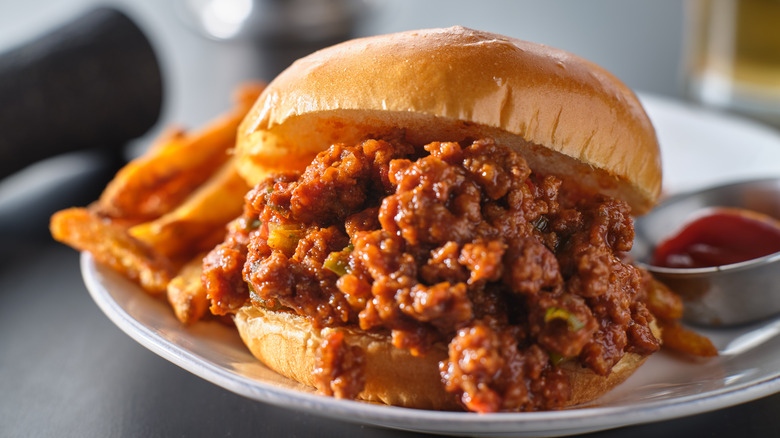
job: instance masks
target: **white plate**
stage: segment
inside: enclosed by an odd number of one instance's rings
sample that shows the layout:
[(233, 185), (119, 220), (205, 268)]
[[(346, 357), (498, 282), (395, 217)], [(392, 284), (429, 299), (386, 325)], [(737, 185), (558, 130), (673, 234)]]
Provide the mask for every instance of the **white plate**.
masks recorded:
[[(216, 322), (203, 322), (187, 328), (178, 323), (166, 303), (151, 297), (111, 270), (96, 264), (90, 255), (82, 254), (81, 265), (84, 279), (94, 300), (115, 324), (138, 342), (166, 359), (211, 382), (252, 399), (348, 421), (423, 432), (491, 436), (556, 436), (581, 433), (686, 416), (734, 405), (780, 391), (780, 319), (749, 327), (706, 332), (722, 353), (717, 359), (691, 362), (662, 353), (656, 354), (625, 383), (597, 401), (576, 409), (550, 412), (480, 415), (476, 414), (415, 410), (334, 399), (317, 395), (310, 390), (276, 374), (257, 362), (244, 347), (234, 330)], [(758, 176), (780, 175), (780, 136), (761, 126), (649, 96), (642, 96), (656, 127), (663, 149), (667, 192), (672, 192), (720, 182)]]

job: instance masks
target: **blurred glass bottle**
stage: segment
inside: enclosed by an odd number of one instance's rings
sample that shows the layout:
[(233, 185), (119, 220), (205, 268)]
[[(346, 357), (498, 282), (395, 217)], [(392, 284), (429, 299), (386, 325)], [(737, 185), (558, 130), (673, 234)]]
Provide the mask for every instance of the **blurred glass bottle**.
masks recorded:
[(704, 104), (740, 113), (780, 127), (780, 0), (689, 0), (687, 67), (687, 95)]

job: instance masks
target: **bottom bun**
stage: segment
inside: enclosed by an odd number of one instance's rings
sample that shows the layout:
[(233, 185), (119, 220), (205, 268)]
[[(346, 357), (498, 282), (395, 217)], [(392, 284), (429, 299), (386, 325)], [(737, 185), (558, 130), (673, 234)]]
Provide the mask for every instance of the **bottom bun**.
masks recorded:
[[(436, 346), (424, 356), (413, 356), (409, 351), (392, 347), (389, 336), (352, 329), (338, 328), (345, 333), (344, 341), (349, 345), (359, 347), (364, 353), (366, 383), (364, 389), (357, 397), (362, 400), (412, 408), (443, 410), (463, 410), (455, 395), (446, 391), (439, 375), (438, 362), (447, 359), (447, 347), (440, 345)], [(240, 309), (235, 316), (235, 323), (242, 339), (254, 356), (272, 370), (300, 383), (315, 387), (314, 371), (318, 348), (332, 328), (316, 329), (304, 318), (293, 313), (268, 310), (247, 305)], [(608, 376), (600, 376), (573, 363), (566, 363), (561, 367), (571, 383), (571, 397), (567, 406), (584, 403), (596, 399), (624, 381), (645, 361), (646, 357), (627, 352)]]

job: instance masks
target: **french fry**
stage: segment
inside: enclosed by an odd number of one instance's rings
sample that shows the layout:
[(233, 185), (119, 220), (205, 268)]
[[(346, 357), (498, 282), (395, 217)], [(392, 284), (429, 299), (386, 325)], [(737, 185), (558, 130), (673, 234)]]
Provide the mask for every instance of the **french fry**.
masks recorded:
[(174, 126), (168, 126), (155, 138), (147, 150), (145, 154), (154, 154), (166, 147), (169, 143), (176, 141), (181, 141), (185, 138), (186, 132), (182, 127)]
[(200, 131), (190, 134), (180, 130), (168, 130), (162, 137), (147, 153), (126, 165), (107, 186), (95, 206), (95, 211), (104, 216), (138, 223), (155, 219), (171, 211), (182, 202), (229, 158), (229, 151), (234, 145), (239, 124), (262, 89), (262, 85), (251, 85), (240, 88), (235, 98), (237, 105), (232, 111), (216, 120)]
[(72, 208), (57, 212), (51, 217), (50, 230), (55, 239), (81, 251), (89, 251), (97, 261), (110, 267), (132, 280), (140, 284), (142, 288), (151, 293), (160, 293), (164, 291), (172, 276), (174, 269), (170, 261), (157, 253), (147, 244), (131, 236), (125, 228), (95, 214), (84, 208)]
[(692, 356), (707, 357), (717, 356), (718, 352), (710, 340), (706, 337), (684, 327), (679, 320), (683, 317), (684, 307), (682, 299), (664, 284), (653, 277), (647, 271), (643, 271), (643, 280), (647, 282), (646, 288), (647, 292), (645, 303), (648, 309), (656, 317), (656, 321), (661, 331), (661, 339), (663, 348)]
[(186, 324), (191, 324), (202, 318), (206, 314), (209, 304), (206, 291), (201, 282), (202, 260), (204, 254), (200, 254), (184, 265), (177, 275), (172, 279), (167, 288), (167, 298), (177, 318), (182, 322)]
[(664, 284), (654, 278), (650, 277), (649, 281), (648, 294), (646, 304), (649, 310), (658, 318), (670, 320), (676, 320), (682, 318), (684, 307), (681, 298)]
[(131, 235), (153, 247), (156, 251), (167, 257), (191, 256), (195, 252), (209, 250), (223, 239), (225, 226), (228, 222), (241, 214), (243, 206), (243, 198), (249, 187), (237, 172), (231, 159), (214, 175), (173, 211), (155, 220), (134, 226), (129, 229)]
[(658, 324), (662, 331), (662, 342), (664, 347), (675, 351), (698, 357), (713, 357), (718, 355), (717, 349), (708, 338), (684, 327), (676, 320), (667, 320), (659, 319)]

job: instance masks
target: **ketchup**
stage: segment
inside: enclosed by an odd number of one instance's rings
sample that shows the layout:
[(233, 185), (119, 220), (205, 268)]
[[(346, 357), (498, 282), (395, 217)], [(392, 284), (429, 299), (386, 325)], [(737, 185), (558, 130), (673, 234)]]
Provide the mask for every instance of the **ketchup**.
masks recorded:
[(780, 251), (780, 221), (758, 213), (746, 210), (726, 208), (714, 209), (683, 226), (678, 232), (660, 243), (654, 252), (652, 264), (656, 266), (675, 268), (694, 268), (720, 266), (750, 260)]

